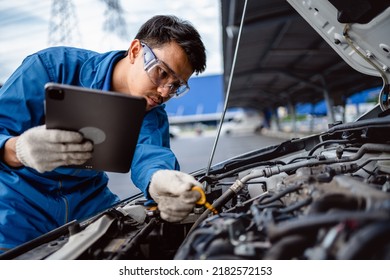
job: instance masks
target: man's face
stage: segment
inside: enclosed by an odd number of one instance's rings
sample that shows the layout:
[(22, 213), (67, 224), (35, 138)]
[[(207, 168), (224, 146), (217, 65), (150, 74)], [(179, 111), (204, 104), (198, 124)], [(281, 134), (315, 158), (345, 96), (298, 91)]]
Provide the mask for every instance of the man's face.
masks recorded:
[(177, 92), (186, 88), (186, 84), (193, 71), (186, 55), (182, 48), (174, 41), (159, 48), (150, 48), (147, 44), (143, 43), (138, 40), (134, 40), (131, 45), (129, 51), (129, 59), (131, 66), (128, 71), (127, 80), (127, 85), (130, 95), (144, 97), (147, 101), (147, 111), (169, 100)]

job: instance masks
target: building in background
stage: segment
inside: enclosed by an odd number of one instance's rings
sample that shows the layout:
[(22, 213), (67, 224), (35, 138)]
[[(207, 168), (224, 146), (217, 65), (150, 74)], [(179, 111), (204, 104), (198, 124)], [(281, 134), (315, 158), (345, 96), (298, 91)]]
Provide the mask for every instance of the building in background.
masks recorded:
[(190, 78), (189, 82), (190, 90), (185, 96), (178, 98), (172, 98), (166, 105), (166, 110), (169, 116), (182, 116), (206, 114), (218, 113), (222, 112), (224, 99), (222, 75), (207, 75), (209, 76), (194, 77)]

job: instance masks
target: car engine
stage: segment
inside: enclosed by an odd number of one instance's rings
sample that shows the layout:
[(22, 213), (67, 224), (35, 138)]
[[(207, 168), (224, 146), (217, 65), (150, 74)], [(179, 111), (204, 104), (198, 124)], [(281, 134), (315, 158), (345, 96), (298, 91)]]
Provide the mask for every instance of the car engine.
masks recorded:
[[(206, 180), (214, 187), (223, 187), (231, 185), (215, 203), (221, 214), (211, 216), (200, 222), (186, 239), (176, 255), (176, 259), (388, 259), (390, 251), (390, 220), (389, 167), (390, 154), (389, 137), (382, 132), (389, 126), (384, 119), (363, 121), (352, 124), (335, 126), (322, 135), (288, 141), (276, 147), (265, 150), (258, 154), (248, 155), (224, 164), (214, 170)], [(227, 179), (235, 183), (222, 182)]]

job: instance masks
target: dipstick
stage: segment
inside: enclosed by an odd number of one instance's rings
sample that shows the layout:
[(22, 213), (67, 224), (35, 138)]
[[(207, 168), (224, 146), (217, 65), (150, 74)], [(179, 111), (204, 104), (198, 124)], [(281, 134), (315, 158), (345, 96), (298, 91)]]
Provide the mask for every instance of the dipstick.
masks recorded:
[(218, 212), (211, 204), (207, 202), (205, 193), (202, 187), (198, 186), (193, 186), (191, 190), (199, 192), (201, 196), (199, 200), (195, 203), (198, 205), (203, 205), (208, 209), (215, 214), (218, 214)]

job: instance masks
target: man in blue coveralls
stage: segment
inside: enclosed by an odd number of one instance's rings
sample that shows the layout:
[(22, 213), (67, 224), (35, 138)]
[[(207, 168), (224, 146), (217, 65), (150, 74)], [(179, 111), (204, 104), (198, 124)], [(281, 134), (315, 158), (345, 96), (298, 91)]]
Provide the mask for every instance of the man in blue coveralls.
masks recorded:
[(47, 82), (52, 82), (80, 86), (94, 89), (109, 90), (125, 94), (144, 97), (147, 102), (147, 112), (143, 122), (131, 168), (131, 178), (136, 186), (143, 191), (146, 198), (157, 202), (162, 218), (170, 222), (180, 221), (188, 215), (199, 197), (199, 193), (191, 191), (192, 186), (200, 184), (191, 175), (180, 172), (177, 160), (170, 148), (169, 139), (169, 125), (163, 103), (176, 96), (181, 96), (189, 90), (187, 82), (191, 75), (203, 72), (206, 66), (205, 48), (198, 32), (190, 23), (173, 16), (155, 16), (142, 25), (127, 51), (113, 51), (101, 54), (88, 50), (66, 47), (53, 47), (38, 52), (27, 57), (0, 89), (0, 252), (3, 252), (48, 232), (74, 219), (82, 219), (93, 215), (120, 201), (107, 187), (108, 177), (104, 172), (66, 167), (66, 165), (82, 164), (91, 157), (93, 143), (86, 141), (80, 133), (62, 130), (46, 129), (44, 110), (44, 87)]

